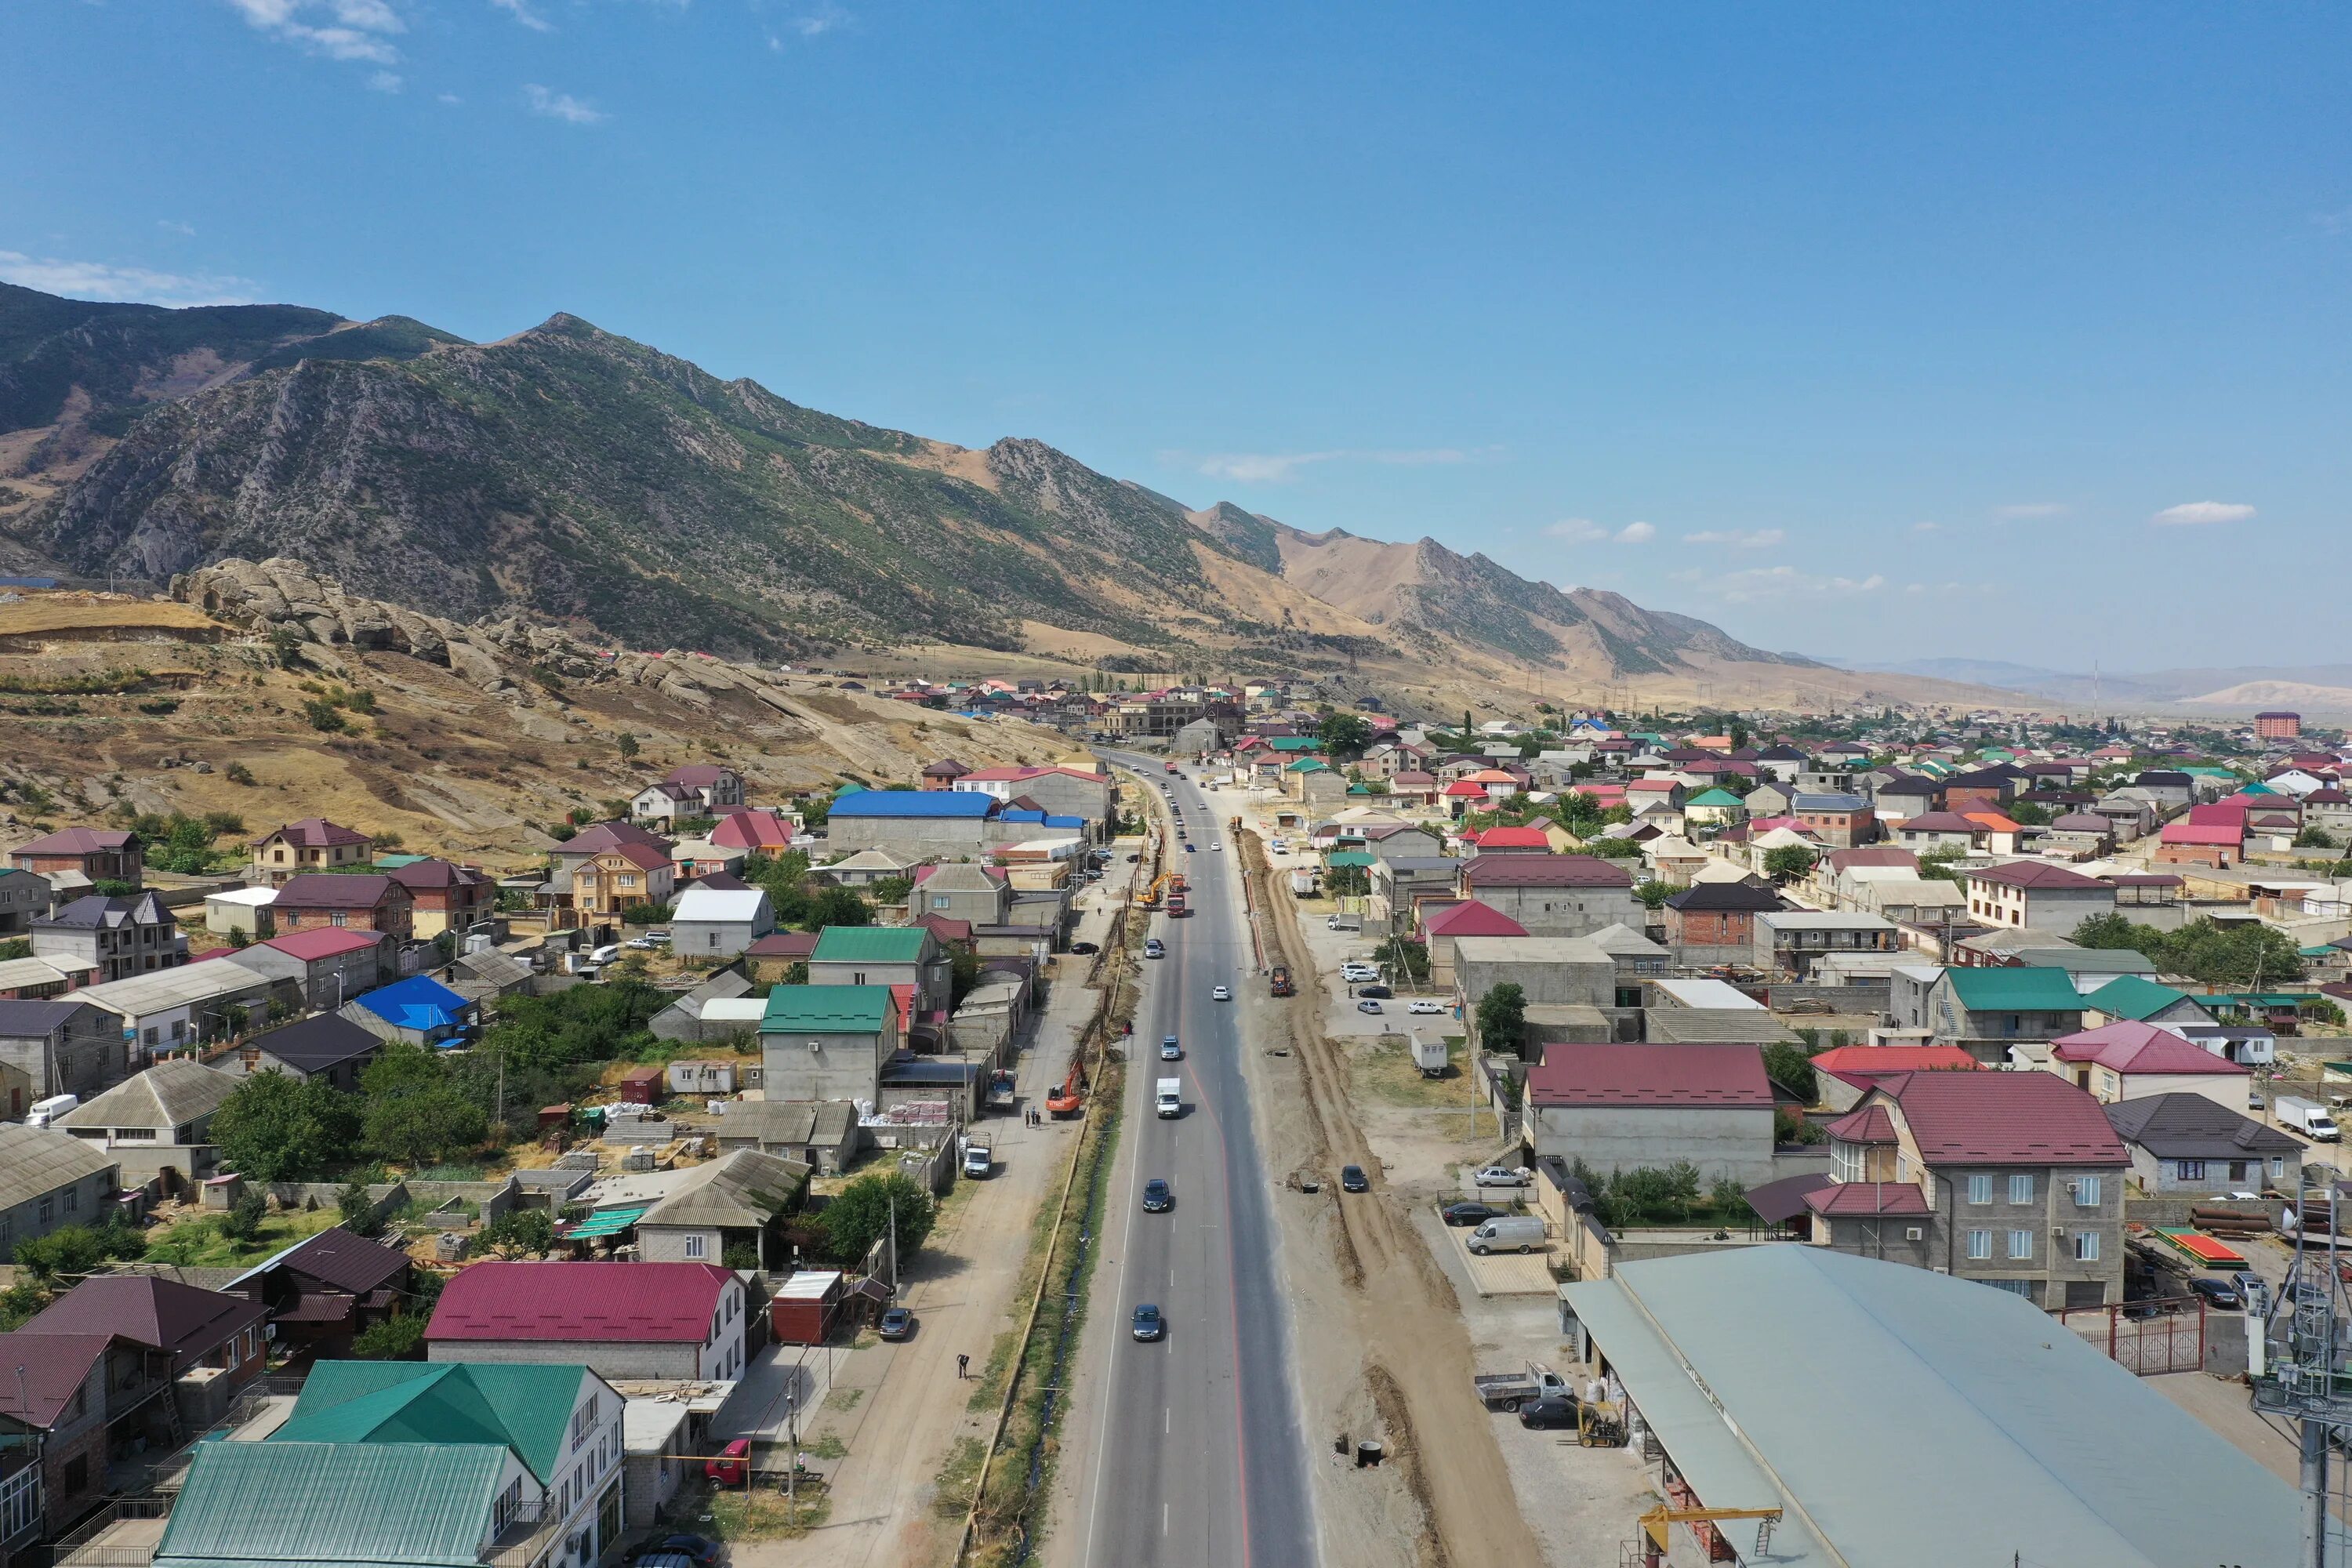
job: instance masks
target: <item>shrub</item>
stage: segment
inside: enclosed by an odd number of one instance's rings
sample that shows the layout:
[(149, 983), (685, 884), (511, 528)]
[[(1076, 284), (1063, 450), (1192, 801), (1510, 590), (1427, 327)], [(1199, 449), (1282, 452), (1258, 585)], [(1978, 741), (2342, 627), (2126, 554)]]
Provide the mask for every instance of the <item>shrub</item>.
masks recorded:
[(827, 1204), (818, 1217), (829, 1257), (836, 1263), (851, 1266), (862, 1260), (877, 1240), (891, 1233), (894, 1214), (900, 1259), (912, 1255), (928, 1235), (936, 1217), (931, 1196), (919, 1184), (900, 1172), (869, 1173), (852, 1180)]
[(360, 1359), (388, 1360), (420, 1359), (428, 1321), (422, 1315), (400, 1313), (363, 1331), (352, 1339), (352, 1354)]

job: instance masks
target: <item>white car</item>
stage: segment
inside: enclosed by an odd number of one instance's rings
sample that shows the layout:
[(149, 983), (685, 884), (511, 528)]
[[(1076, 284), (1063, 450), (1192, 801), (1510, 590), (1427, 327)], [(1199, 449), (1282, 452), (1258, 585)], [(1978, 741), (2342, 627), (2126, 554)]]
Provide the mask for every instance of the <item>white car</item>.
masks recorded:
[(1218, 841), (1213, 841), (1210, 847), (1213, 851), (1222, 851), (1222, 843)]
[(1228, 987), (1223, 985), (1218, 985), (1213, 988), (1212, 999), (1215, 1001), (1223, 1002), (1231, 1000), (1231, 993)]
[(1340, 973), (1342, 980), (1352, 983), (1364, 983), (1375, 981), (1379, 978), (1378, 971), (1371, 966), (1360, 964), (1343, 964)]
[(1527, 1185), (1529, 1181), (1528, 1173), (1521, 1169), (1498, 1164), (1483, 1168), (1475, 1173), (1474, 1184), (1479, 1187), (1497, 1186), (1517, 1187)]
[(1435, 1001), (1423, 999), (1412, 1001), (1408, 1006), (1408, 1013), (1415, 1015), (1438, 1015), (1445, 1010), (1443, 1005)]

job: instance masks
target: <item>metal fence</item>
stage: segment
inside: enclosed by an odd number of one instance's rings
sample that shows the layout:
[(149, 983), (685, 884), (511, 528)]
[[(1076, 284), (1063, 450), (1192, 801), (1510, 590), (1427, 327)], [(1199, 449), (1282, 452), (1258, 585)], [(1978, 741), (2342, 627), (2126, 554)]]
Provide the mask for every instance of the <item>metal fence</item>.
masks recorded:
[(2206, 1306), (2202, 1300), (2168, 1300), (2063, 1310), (2056, 1314), (2063, 1324), (2127, 1370), (2140, 1376), (2203, 1369), (2206, 1337)]

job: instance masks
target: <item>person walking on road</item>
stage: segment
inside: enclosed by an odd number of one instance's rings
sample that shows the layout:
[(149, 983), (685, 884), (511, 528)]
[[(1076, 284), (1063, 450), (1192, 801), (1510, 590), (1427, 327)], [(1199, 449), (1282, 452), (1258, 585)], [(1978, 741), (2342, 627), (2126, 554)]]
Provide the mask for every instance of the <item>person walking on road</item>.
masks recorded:
[(957, 1357), (958, 1377), (960, 1381), (966, 1380), (968, 1375), (969, 1354), (959, 1353)]

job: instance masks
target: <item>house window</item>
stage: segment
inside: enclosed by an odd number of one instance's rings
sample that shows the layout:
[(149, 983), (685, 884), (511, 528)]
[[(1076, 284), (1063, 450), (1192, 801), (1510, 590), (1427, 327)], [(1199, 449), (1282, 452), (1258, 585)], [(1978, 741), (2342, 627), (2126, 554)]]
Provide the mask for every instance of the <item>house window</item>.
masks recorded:
[(2101, 1237), (2099, 1233), (2095, 1231), (2081, 1231), (2074, 1234), (2074, 1257), (2077, 1261), (2097, 1261), (2100, 1257)]
[[(2285, 1162), (2284, 1156), (2274, 1156), (2270, 1159), (2269, 1166), (2270, 1175), (2274, 1179), (2283, 1178), (2285, 1173)], [(5, 1239), (4, 1236), (0, 1239)]]
[(38, 1205), (38, 1222), (44, 1225), (50, 1223), (54, 1217), (55, 1200), (52, 1194), (45, 1194), (40, 1198)]
[[(87, 1489), (89, 1482), (89, 1464), (87, 1455), (78, 1455), (67, 1461), (62, 1469), (62, 1490), (70, 1498)], [(80, 1407), (82, 1401), (78, 1394), (76, 1415), (79, 1416), (83, 1412)]]
[(28, 1465), (0, 1480), (0, 1542), (11, 1540), (31, 1530), (39, 1518), (38, 1479), (41, 1468), (37, 1463)]
[(2030, 1174), (2011, 1174), (2009, 1184), (2009, 1202), (2013, 1205), (2026, 1205), (2033, 1202), (2033, 1177)]
[(1992, 1200), (1992, 1177), (1986, 1173), (1975, 1173), (1968, 1177), (1968, 1202), (1971, 1205), (1989, 1205)]
[(698, 1234), (689, 1234), (683, 1238), (683, 1255), (689, 1259), (700, 1259), (706, 1256), (706, 1237)]
[(2206, 1163), (2201, 1160), (2180, 1160), (2176, 1163), (2176, 1179), (2185, 1182), (2203, 1182), (2206, 1173)]
[(62, 1191), (63, 1211), (69, 1214), (78, 1213), (79, 1194), (78, 1188), (68, 1187)]
[(1972, 1260), (1988, 1260), (1991, 1258), (1992, 1243), (1992, 1233), (1989, 1230), (1977, 1229), (1967, 1232), (1967, 1257)]
[(347, 926), (348, 917), (346, 913), (340, 911), (331, 914), (330, 921), (331, 927), (341, 928)]
[(2031, 1300), (2033, 1294), (2033, 1280), (2028, 1279), (1994, 1279), (1981, 1281), (1994, 1288), (2020, 1297)]
[(2031, 1260), (2032, 1257), (2033, 1233), (2030, 1230), (2011, 1230), (2008, 1238), (2008, 1258), (2013, 1260)]
[(2074, 1184), (2074, 1199), (2076, 1206), (2093, 1208), (2099, 1206), (2101, 1200), (2101, 1178), (2095, 1176), (2078, 1178)]

